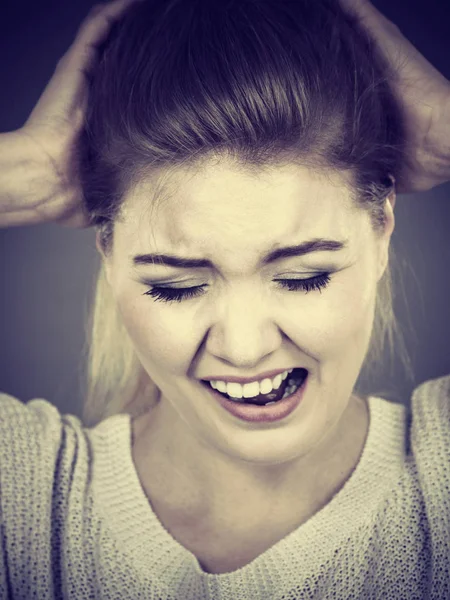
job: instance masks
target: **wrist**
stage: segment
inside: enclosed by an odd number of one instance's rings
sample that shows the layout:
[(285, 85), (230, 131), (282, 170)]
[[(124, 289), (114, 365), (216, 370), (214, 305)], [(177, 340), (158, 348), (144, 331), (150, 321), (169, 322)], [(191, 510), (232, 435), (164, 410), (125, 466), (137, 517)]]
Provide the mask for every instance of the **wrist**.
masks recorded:
[(32, 224), (38, 221), (37, 207), (48, 191), (48, 177), (42, 165), (43, 161), (39, 154), (39, 150), (26, 135), (25, 136), (20, 129), (15, 131), (0, 134), (0, 228), (11, 226)]
[(426, 151), (430, 157), (434, 165), (437, 172), (442, 175), (443, 181), (450, 181), (450, 81), (442, 93), (441, 100), (437, 103), (430, 127), (429, 133), (426, 139)]

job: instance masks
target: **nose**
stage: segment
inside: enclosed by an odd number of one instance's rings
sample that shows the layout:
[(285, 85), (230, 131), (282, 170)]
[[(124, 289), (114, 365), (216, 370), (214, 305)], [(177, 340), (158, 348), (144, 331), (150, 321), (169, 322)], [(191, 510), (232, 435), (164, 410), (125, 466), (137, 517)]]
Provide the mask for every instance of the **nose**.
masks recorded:
[(268, 310), (266, 306), (260, 302), (248, 300), (239, 302), (229, 303), (221, 317), (217, 317), (209, 329), (206, 344), (207, 352), (237, 369), (249, 370), (262, 364), (267, 356), (275, 352), (282, 345), (283, 335), (273, 316), (273, 311)]

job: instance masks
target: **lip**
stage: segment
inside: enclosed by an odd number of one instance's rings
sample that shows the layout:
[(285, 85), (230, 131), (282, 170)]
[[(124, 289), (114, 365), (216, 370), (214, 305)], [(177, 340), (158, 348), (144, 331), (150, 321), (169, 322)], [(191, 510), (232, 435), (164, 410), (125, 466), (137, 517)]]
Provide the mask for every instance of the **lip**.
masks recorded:
[(287, 370), (294, 369), (301, 369), (308, 370), (303, 367), (284, 367), (286, 368), (274, 370), (248, 378), (241, 377), (235, 376), (223, 376), (219, 375), (215, 376), (211, 376), (206, 378), (202, 378), (201, 381), (208, 383), (213, 380), (219, 380), (232, 383), (238, 383), (243, 384), (257, 382), (261, 381), (267, 378), (271, 379)]
[(302, 401), (308, 384), (309, 376), (306, 376), (299, 389), (292, 395), (271, 405), (263, 406), (236, 403), (228, 399), (206, 384), (209, 392), (225, 410), (239, 420), (256, 423), (273, 423), (281, 421), (287, 418), (292, 414)]

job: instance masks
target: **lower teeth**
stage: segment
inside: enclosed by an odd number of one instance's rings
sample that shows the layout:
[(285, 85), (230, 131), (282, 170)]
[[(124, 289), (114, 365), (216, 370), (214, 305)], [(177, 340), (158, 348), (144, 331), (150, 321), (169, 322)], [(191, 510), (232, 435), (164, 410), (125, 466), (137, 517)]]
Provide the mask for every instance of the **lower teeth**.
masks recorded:
[(294, 384), (288, 387), (287, 388), (281, 400), (285, 399), (286, 397), (291, 395), (298, 390), (301, 386), (303, 382), (295, 384)]

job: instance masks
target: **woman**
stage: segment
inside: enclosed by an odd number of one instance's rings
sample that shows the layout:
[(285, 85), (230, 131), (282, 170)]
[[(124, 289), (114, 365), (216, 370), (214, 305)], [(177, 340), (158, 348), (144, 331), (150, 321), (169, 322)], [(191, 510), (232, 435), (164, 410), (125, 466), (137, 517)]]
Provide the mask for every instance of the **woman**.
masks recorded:
[(84, 417), (90, 428), (39, 399), (25, 405), (4, 393), (1, 404), (2, 589), (7, 597), (78, 598), (374, 598), (447, 597), (450, 592), (448, 471), (450, 420), (449, 377), (421, 384), (412, 397), (412, 423), (403, 406), (359, 394), (355, 385), (362, 368), (376, 358), (377, 338), (391, 326), (389, 259), (396, 193), (426, 190), (450, 179), (450, 84), (407, 41), (396, 28), (364, 0), (306, 2), (116, 2), (97, 8), (84, 24), (23, 129), (0, 136), (2, 226), (55, 222), (71, 227), (95, 226), (102, 263), (93, 315), (88, 394)]

